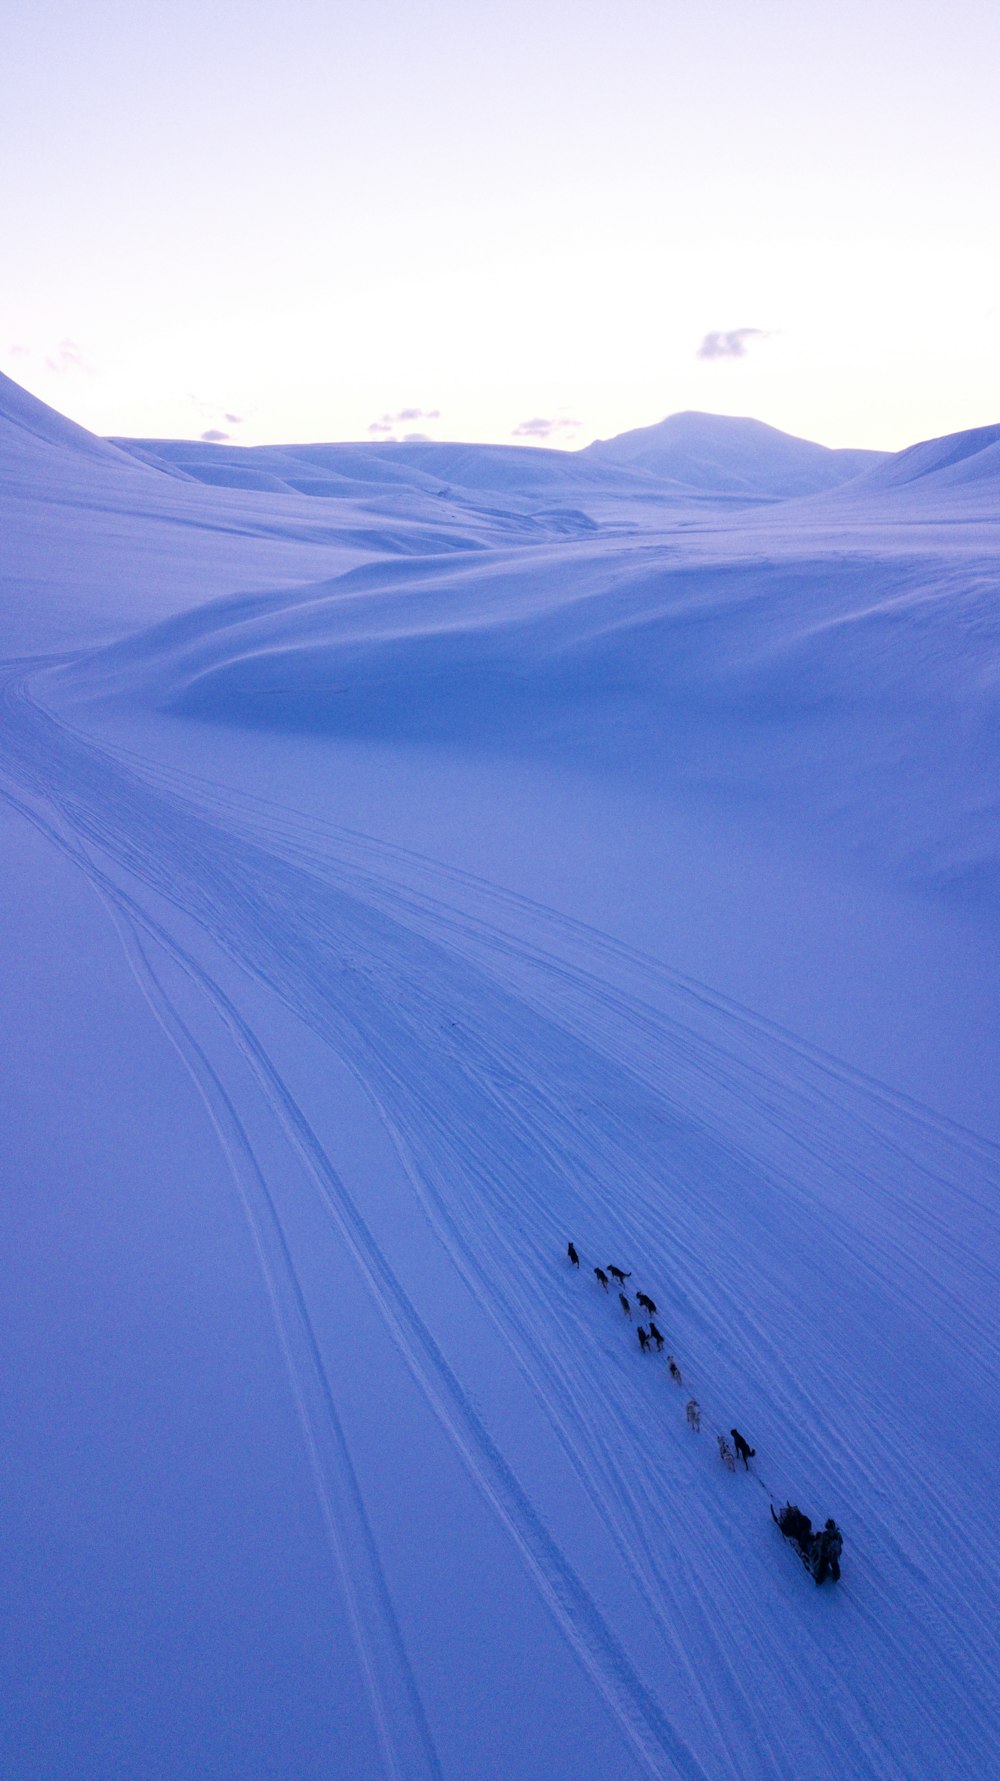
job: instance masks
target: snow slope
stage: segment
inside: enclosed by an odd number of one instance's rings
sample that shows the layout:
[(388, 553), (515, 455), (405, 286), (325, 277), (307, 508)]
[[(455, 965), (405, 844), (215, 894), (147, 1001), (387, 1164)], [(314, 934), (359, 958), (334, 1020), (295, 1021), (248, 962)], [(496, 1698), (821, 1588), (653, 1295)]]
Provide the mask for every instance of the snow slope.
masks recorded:
[(504, 753), (609, 767), (649, 783), (695, 784), (778, 811), (899, 878), (990, 908), (1000, 897), (998, 649), (995, 554), (979, 527), (950, 525), (944, 539), (911, 525), (870, 532), (863, 506), (826, 538), (795, 514), (750, 532), (726, 520), (677, 531), (668, 543), (619, 534), (377, 560), (287, 592), (230, 596), (113, 646), (62, 676), (74, 698), (111, 696), (215, 721), (330, 737), (437, 739)]
[(92, 645), (224, 593), (287, 587), (377, 557), (488, 548), (499, 537), (545, 536), (590, 526), (586, 515), (538, 518), (495, 500), (454, 499), (401, 490), (390, 469), (342, 484), (346, 496), (334, 509), (276, 478), (278, 487), (208, 487), (181, 466), (144, 449), (126, 451), (78, 429), (0, 374), (0, 476), (3, 480), (4, 525), (0, 543), (6, 649), (16, 655)]
[[(439, 521), (440, 496), (396, 485), (366, 511), (339, 501), (307, 541), (292, 492), (218, 489), (99, 460), (115, 543), (103, 602), (80, 600), (70, 658), (57, 575), (38, 564), (33, 649), (10, 649), (3, 684), (5, 1105), (8, 1343), (5, 1448), (12, 1454), (3, 1769), (17, 1775), (781, 1778), (993, 1777), (999, 1752), (995, 1585), (969, 1523), (989, 1527), (995, 1503), (999, 1155), (988, 1113), (995, 1052), (995, 905), (954, 894), (956, 861), (994, 871), (995, 638), (984, 543), (996, 516), (989, 482), (946, 523), (873, 520), (892, 492), (789, 503), (743, 516), (690, 509), (653, 528), (645, 504), (602, 494), (602, 532), (527, 534), (468, 500)], [(768, 1496), (844, 1526), (844, 1580), (817, 1591), (769, 1521)], [(22, 497), (74, 529), (85, 593), (93, 510), (55, 443)], [(612, 1260), (653, 1296), (682, 1389), (592, 1274)], [(749, 1474), (722, 1468), (713, 1437), (737, 1423), (758, 1450)], [(255, 524), (282, 574), (236, 585)], [(139, 619), (123, 536), (151, 544)], [(185, 515), (172, 579), (165, 514)], [(703, 1405), (700, 1436), (683, 1419), (689, 1391)], [(238, 510), (241, 543), (218, 541)]]
[(966, 510), (996, 521), (1000, 483), (1000, 426), (988, 426), (924, 442), (902, 451), (866, 472), (854, 494), (863, 499), (886, 490), (901, 504), (911, 504), (920, 512)]

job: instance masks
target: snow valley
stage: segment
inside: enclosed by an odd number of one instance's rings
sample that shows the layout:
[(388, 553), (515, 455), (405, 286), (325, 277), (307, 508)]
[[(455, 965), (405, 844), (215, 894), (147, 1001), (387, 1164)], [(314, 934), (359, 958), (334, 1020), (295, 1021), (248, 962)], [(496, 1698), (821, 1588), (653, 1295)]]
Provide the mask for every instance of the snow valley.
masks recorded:
[[(752, 422), (689, 414), (578, 452), (425, 443), (267, 447), (95, 439), (0, 378), (0, 488), (3, 506), (2, 942), (8, 1611), (2, 1769), (13, 1775), (323, 1776), (837, 1778), (994, 1777), (1000, 1761), (995, 1587), (981, 1540), (997, 1509), (997, 911), (1000, 901), (997, 564), (1000, 426), (883, 454), (828, 451)], [(843, 1529), (842, 1580), (818, 1590), (768, 1515), (768, 1498)], [(641, 1351), (632, 1317), (596, 1275), (611, 1261), (654, 1305), (666, 1352)], [(754, 1453), (730, 1472), (715, 1442), (736, 1424)]]

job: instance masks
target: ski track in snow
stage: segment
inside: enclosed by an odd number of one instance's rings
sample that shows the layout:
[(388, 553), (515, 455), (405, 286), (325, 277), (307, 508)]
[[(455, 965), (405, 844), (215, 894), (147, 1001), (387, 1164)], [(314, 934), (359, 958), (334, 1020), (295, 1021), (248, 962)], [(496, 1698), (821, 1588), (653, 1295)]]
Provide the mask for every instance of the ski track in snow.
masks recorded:
[[(996, 1490), (981, 1433), (996, 1425), (996, 1154), (991, 1147), (716, 995), (570, 920), (462, 874), (86, 737), (39, 708), (22, 682), (6, 685), (4, 762), (13, 800), (79, 862), (114, 908), (136, 973), (209, 1104), (253, 1231), (389, 1775), (442, 1771), (334, 1400), (277, 1192), (265, 1179), (240, 1109), (167, 988), (178, 972), (214, 1012), (329, 1216), (332, 1259), (349, 1252), (431, 1409), (518, 1550), (550, 1612), (648, 1773), (666, 1776), (991, 1776), (996, 1772), (997, 1652), (992, 1587), (967, 1539), (968, 1500)], [(626, 1625), (553, 1527), (554, 1506), (463, 1380), (460, 1331), (446, 1349), (413, 1280), (402, 1280), (230, 984), (234, 964), (346, 1061), (379, 1110), (437, 1243), (506, 1350), (600, 1522), (639, 1614)], [(817, 1593), (766, 1518), (766, 1490), (846, 1527), (845, 1580)], [(658, 1321), (685, 1375), (679, 1391), (590, 1271), (618, 1260), (659, 1303)], [(711, 1434), (737, 1421), (761, 1452), (753, 1478), (723, 1474)], [(689, 1391), (704, 1409), (700, 1440), (683, 1423)], [(575, 1237), (585, 1263), (578, 1277), (565, 1260), (566, 1237)]]
[[(398, 1627), (310, 1314), (278, 1210), (237, 1110), (206, 1055), (167, 996), (139, 933), (151, 925), (105, 884), (104, 891), (116, 912), (133, 970), (152, 1007), (198, 1082), (237, 1182), (274, 1313), (275, 1326), (287, 1366), (330, 1543), (346, 1600), (377, 1727), (386, 1775), (442, 1774)], [(170, 956), (211, 995), (213, 987), (161, 930), (153, 932)]]

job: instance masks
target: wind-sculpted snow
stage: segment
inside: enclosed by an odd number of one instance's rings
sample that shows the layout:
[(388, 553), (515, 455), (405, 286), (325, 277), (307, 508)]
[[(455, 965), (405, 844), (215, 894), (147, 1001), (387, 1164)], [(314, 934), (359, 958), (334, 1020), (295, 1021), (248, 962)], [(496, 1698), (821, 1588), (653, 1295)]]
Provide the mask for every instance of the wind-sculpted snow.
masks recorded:
[[(420, 1641), (393, 1604), (408, 1588), (371, 1507), (370, 1433), (335, 1387), (328, 1290), (355, 1275), (375, 1315), (365, 1352), (387, 1343), (402, 1357), (427, 1421), (411, 1423), (405, 1471), (420, 1476), (433, 1426), (459, 1459), (558, 1638), (574, 1653), (597, 1712), (617, 1728), (623, 1765), (654, 1776), (987, 1777), (995, 1770), (998, 1693), (993, 1578), (969, 1532), (969, 1506), (996, 1500), (988, 1431), (997, 1420), (997, 1156), (987, 1147), (709, 991), (571, 921), (461, 874), (89, 738), (47, 715), (26, 688), (7, 686), (2, 766), (7, 794), (79, 863), (115, 910), (147, 992), (211, 1105), (251, 1222), (331, 1543), (330, 1588), (348, 1592), (384, 1775), (487, 1773), (503, 1719), (478, 1727), (479, 1766), (456, 1754), (463, 1678), (428, 1667), (436, 1609), (450, 1613), (448, 1580), (425, 1577)], [(289, 1016), (362, 1084), (403, 1166), (372, 1200), (335, 1166), (336, 1112), (277, 1033)], [(846, 1535), (844, 1581), (817, 1593), (768, 1521), (767, 1494), (838, 1516)], [(685, 1380), (678, 1392), (589, 1271), (613, 1257), (650, 1293)], [(724, 1473), (711, 1435), (737, 1421), (758, 1448), (754, 1477)], [(533, 1718), (548, 1749), (561, 1705), (498, 1697), (497, 1714)], [(466, 1600), (468, 1663), (480, 1662), (490, 1640)], [(266, 1118), (282, 1139), (262, 1168), (253, 1136)], [(617, 1774), (600, 1742), (572, 1773)], [(691, 1390), (704, 1407), (701, 1438), (686, 1429), (681, 1403)], [(392, 1429), (378, 1425), (379, 1461), (398, 1471)], [(565, 1262), (566, 1233), (574, 1234), (586, 1264), (578, 1275)]]
[(538, 758), (600, 763), (653, 783), (708, 783), (737, 798), (765, 802), (785, 818), (829, 831), (895, 875), (990, 909), (1000, 892), (997, 822), (1000, 728), (995, 668), (1000, 652), (994, 561), (973, 539), (945, 555), (925, 540), (831, 547), (805, 528), (742, 555), (728, 533), (691, 534), (665, 544), (586, 540), (375, 562), (294, 592), (233, 598), (215, 603), (102, 653), (61, 676), (64, 694), (113, 696), (217, 722), (332, 736), (435, 740)]
[[(210, 487), (164, 452), (100, 441), (3, 378), (0, 382), (0, 569), (3, 579), (5, 644), (8, 655), (93, 646), (225, 594), (300, 585), (374, 558), (483, 550), (507, 540), (541, 541), (593, 531), (597, 522), (547, 491), (526, 502), (452, 491), (405, 472), (341, 479), (322, 502), (283, 479), (252, 473), (248, 454), (220, 486)], [(215, 447), (202, 446), (211, 463)]]

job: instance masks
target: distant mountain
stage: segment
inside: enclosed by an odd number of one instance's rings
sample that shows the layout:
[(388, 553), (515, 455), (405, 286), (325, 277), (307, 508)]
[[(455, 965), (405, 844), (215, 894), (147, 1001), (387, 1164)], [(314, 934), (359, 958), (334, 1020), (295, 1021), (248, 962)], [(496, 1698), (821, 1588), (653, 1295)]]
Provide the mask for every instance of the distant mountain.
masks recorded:
[(291, 491), (314, 495), (341, 495), (365, 487), (401, 484), (435, 493), (444, 485), (470, 493), (557, 499), (598, 493), (700, 505), (740, 506), (817, 493), (837, 486), (882, 462), (885, 453), (831, 449), (784, 434), (755, 420), (688, 413), (577, 451), (455, 442), (369, 442), (245, 447), (196, 441), (114, 440), (123, 451), (213, 485)]
[(466, 496), (565, 502), (588, 495), (631, 497), (662, 506), (664, 502), (730, 504), (726, 492), (677, 483), (626, 464), (591, 459), (583, 453), (530, 446), (456, 442), (349, 442), (248, 446), (185, 440), (120, 439), (113, 443), (148, 464), (159, 465), (213, 486), (338, 497), (402, 487), (432, 496), (459, 491)]
[(257, 494), (367, 498), (392, 492), (509, 503), (528, 513), (567, 511), (568, 519), (586, 523), (577, 506), (629, 499), (650, 514), (669, 508), (736, 509), (843, 490), (845, 497), (879, 495), (959, 498), (964, 508), (1000, 491), (1000, 423), (925, 441), (894, 454), (827, 447), (792, 436), (756, 420), (687, 411), (575, 451), (455, 442), (340, 442), (246, 447), (189, 440), (102, 439), (63, 416), (0, 372), (0, 473), (30, 482), (58, 460), (77, 477), (113, 468), (164, 473), (172, 479)]
[(673, 415), (652, 426), (626, 432), (606, 441), (596, 441), (579, 455), (585, 458), (681, 483), (705, 493), (776, 499), (813, 494), (839, 485), (881, 463), (890, 454), (861, 450), (835, 450), (785, 433), (756, 420), (687, 411)]

